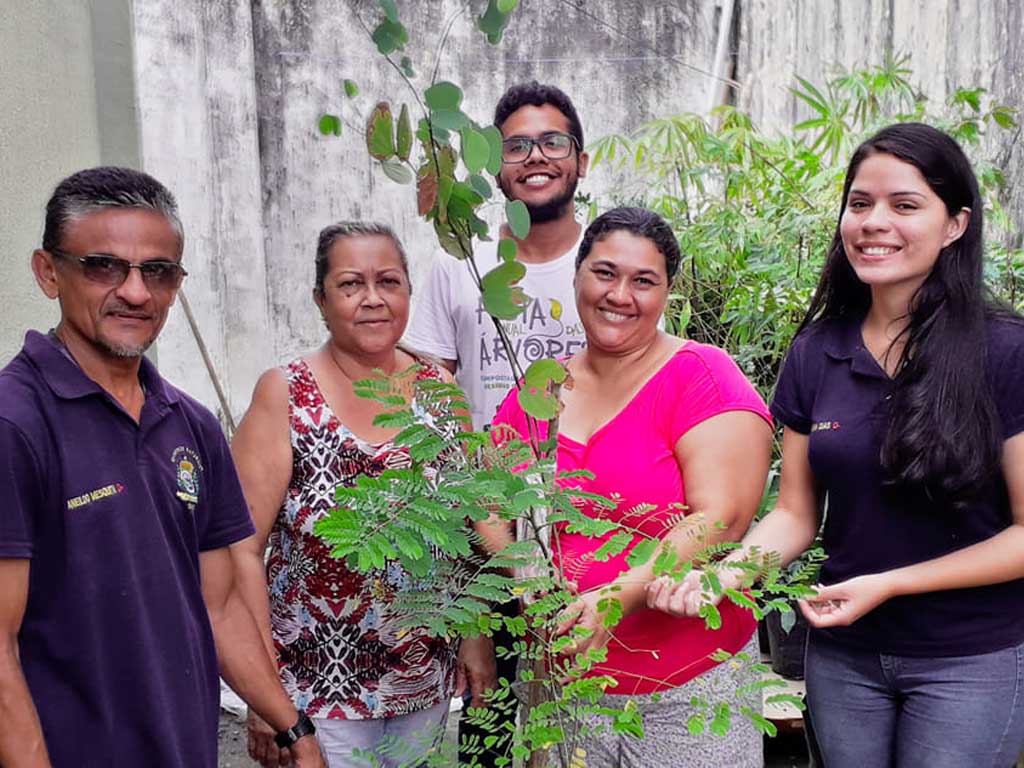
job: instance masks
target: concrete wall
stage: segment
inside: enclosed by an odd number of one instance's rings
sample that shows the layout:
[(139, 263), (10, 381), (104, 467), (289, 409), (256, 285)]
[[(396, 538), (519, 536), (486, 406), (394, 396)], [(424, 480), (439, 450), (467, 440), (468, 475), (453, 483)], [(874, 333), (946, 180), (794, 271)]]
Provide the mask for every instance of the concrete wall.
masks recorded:
[[(276, 359), (270, 339), (272, 331), (268, 316), (254, 68), (251, 19), (248, 3), (225, 3), (214, 0), (189, 2), (138, 0), (132, 3), (142, 166), (176, 192), (186, 235), (184, 260), (190, 273), (181, 290), (187, 298), (236, 416), (243, 412), (258, 374)], [(221, 411), (211, 381), (179, 302), (158, 342), (160, 365), (163, 374), (217, 411)]]
[[(144, 167), (177, 191), (187, 232), (186, 257), (191, 274), (184, 285), (237, 417), (245, 410), (258, 372), (322, 342), (324, 332), (310, 297), (316, 236), (321, 227), (338, 219), (373, 218), (394, 224), (410, 251), (414, 284), (423, 282), (435, 247), (432, 231), (411, 216), (413, 189), (392, 184), (370, 163), (361, 133), (365, 117), (379, 98), (412, 99), (396, 73), (380, 56), (345, 0), (253, 0), (251, 4), (190, 0), (135, 0), (136, 67)], [(524, 0), (500, 47), (488, 46), (470, 13), (456, 16), (438, 66), (438, 78), (458, 81), (466, 91), (466, 112), (489, 124), (496, 99), (510, 83), (534, 77), (559, 84), (574, 97), (589, 137), (630, 128), (656, 114), (703, 109), (711, 84), (698, 70), (709, 70), (717, 33), (714, 3), (697, 0), (625, 1), (595, 4)], [(409, 46), (420, 84), (428, 80), (445, 22), (468, 7), (460, 0), (422, 0), (398, 4), (414, 41)], [(215, 407), (212, 389), (182, 315), (175, 310), (159, 343), (161, 369), (173, 380)], [(340, 112), (348, 121), (341, 138), (321, 138), (315, 124), (324, 111)], [(582, 189), (604, 195), (611, 192), (614, 180), (597, 173)], [(342, 80), (356, 79), (362, 92), (354, 102), (343, 98)], [(376, 4), (364, 3), (365, 23), (375, 25)]]
[(43, 207), (56, 182), (73, 171), (101, 163), (137, 164), (127, 0), (105, 0), (97, 5), (81, 0), (37, 0), (34, 2), (0, 2), (0, 186), (0, 366), (19, 350), (26, 328), (47, 329), (59, 317), (56, 305), (47, 301), (37, 287), (29, 269), (30, 252), (40, 244), (43, 225)]
[[(390, 183), (368, 159), (361, 134), (364, 117), (381, 96), (399, 101), (411, 98), (394, 71), (379, 56), (347, 0), (92, 0), (41, 0), (0, 4), (0, 245), (4, 279), (0, 288), (0, 363), (16, 351), (25, 327), (46, 327), (57, 315), (32, 282), (26, 261), (42, 230), (42, 206), (57, 179), (78, 168), (102, 162), (142, 166), (177, 193), (186, 228), (186, 263), (191, 273), (184, 286), (236, 418), (244, 412), (259, 372), (321, 342), (323, 332), (310, 299), (315, 235), (324, 224), (343, 218), (374, 218), (393, 223), (411, 251), (414, 283), (422, 283), (434, 251), (433, 233), (411, 215), (413, 190)], [(460, 82), (466, 91), (466, 112), (488, 123), (497, 97), (510, 83), (535, 77), (560, 84), (574, 97), (589, 138), (629, 130), (651, 117), (706, 109), (716, 81), (711, 77), (720, 5), (712, 0), (617, 0), (600, 4), (571, 0), (523, 0), (500, 47), (490, 47), (475, 28), (472, 5), (459, 0), (418, 0), (398, 3), (414, 41), (409, 45), (421, 86), (429, 77), (442, 33), (451, 19), (450, 37), (437, 64), (439, 78)], [(878, 63), (887, 51), (910, 51), (915, 77), (930, 98), (941, 99), (958, 85), (982, 85), (1018, 107), (1024, 98), (1024, 4), (1011, 0), (738, 0), (734, 53), (741, 86), (735, 100), (765, 126), (790, 124), (802, 107), (787, 89), (801, 73), (820, 81), (834, 68)], [(215, 408), (219, 406), (190, 328), (178, 306), (157, 346), (164, 374)], [(632, 192), (600, 168), (580, 186), (604, 203)], [(1024, 176), (1024, 148), (1010, 136), (1001, 138), (1001, 158), (1011, 183)], [(320, 137), (315, 121), (325, 111), (343, 114), (347, 122), (341, 138)], [(362, 92), (353, 102), (342, 95), (342, 79), (356, 79)], [(1010, 205), (1018, 220), (1024, 207), (1024, 186), (1016, 185)], [(376, 3), (363, 2), (364, 24), (375, 24)]]

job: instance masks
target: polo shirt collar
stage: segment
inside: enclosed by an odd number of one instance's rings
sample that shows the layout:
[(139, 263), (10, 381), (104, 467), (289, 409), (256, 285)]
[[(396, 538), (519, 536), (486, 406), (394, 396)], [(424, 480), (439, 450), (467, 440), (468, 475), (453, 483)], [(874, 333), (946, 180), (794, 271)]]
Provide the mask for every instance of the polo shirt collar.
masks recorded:
[[(24, 349), (39, 371), (43, 379), (55, 395), (63, 399), (76, 399), (99, 394), (108, 395), (99, 385), (85, 374), (58, 342), (49, 336), (30, 329), (25, 336)], [(178, 390), (167, 386), (151, 361), (142, 357), (139, 376), (148, 400), (152, 398), (158, 403), (170, 404), (179, 401)]]
[(823, 344), (823, 349), (828, 356), (837, 360), (848, 360), (853, 372), (874, 378), (889, 380), (889, 376), (885, 373), (864, 344), (861, 330), (864, 318), (861, 314), (829, 322)]

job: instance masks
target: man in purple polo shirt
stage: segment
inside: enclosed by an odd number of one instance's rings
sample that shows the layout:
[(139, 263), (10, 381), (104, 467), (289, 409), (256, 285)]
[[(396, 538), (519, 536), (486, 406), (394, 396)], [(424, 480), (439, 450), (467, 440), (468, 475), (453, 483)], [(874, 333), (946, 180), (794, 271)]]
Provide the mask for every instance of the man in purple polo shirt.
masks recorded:
[(7, 767), (66, 766), (214, 768), (217, 761), (218, 671), (273, 728), (299, 765), (323, 768), (323, 759), (306, 720), (291, 704), (263, 647), (254, 619), (233, 588), (230, 546), (254, 531), (217, 418), (207, 409), (163, 380), (143, 353), (158, 335), (182, 279), (183, 233), (173, 197), (158, 181), (144, 174), (116, 167), (80, 171), (59, 184), (47, 206), (43, 246), (32, 254), (32, 268), (43, 293), (60, 302), (61, 322), (47, 335), (29, 331), (22, 350), (0, 373), (0, 660), (0, 764)]

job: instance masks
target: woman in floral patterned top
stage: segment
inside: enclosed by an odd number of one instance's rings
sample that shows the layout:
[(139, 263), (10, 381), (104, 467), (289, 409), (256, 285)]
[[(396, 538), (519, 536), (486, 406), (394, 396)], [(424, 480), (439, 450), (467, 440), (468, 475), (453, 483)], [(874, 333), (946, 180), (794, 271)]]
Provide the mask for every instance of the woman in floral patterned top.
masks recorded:
[[(317, 251), (315, 299), (331, 336), (319, 350), (263, 374), (234, 440), (233, 451), (257, 531), (245, 544), (238, 566), (240, 583), (257, 619), (265, 627), (267, 651), (277, 659), (283, 683), (298, 707), (312, 717), (331, 767), (352, 765), (352, 749), (372, 750), (386, 738), (402, 738), (429, 748), (443, 727), (455, 681), (457, 665), (453, 645), (422, 630), (405, 630), (391, 606), (395, 593), (407, 584), (408, 575), (397, 563), (370, 575), (356, 573), (330, 554), (330, 547), (313, 534), (313, 524), (335, 507), (335, 488), (353, 485), (358, 477), (410, 464), (407, 453), (391, 442), (395, 432), (372, 424), (381, 406), (354, 394), (352, 382), (373, 376), (375, 369), (396, 374), (419, 362), (418, 378), (451, 379), (441, 367), (417, 359), (397, 346), (408, 317), (410, 287), (405, 256), (397, 237), (385, 226), (349, 223), (330, 226), (321, 232)], [(249, 752), (265, 766), (276, 766), (282, 758), (265, 726), (250, 715)], [(264, 570), (263, 556), (269, 538), (270, 556)], [(383, 766), (393, 765), (385, 755), (377, 755)]]

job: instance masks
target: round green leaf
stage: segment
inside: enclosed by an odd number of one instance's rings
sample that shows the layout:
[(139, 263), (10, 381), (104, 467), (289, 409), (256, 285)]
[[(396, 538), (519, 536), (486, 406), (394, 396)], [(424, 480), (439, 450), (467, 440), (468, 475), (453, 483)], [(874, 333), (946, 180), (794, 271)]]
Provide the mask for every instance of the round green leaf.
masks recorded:
[(318, 127), (321, 134), (326, 136), (329, 135), (340, 136), (342, 132), (342, 124), (339, 116), (328, 114), (322, 115), (318, 123)]
[(490, 126), (481, 131), (487, 140), (490, 148), (490, 153), (486, 168), (489, 173), (495, 176), (499, 175), (502, 165), (502, 136), (499, 130), (494, 126)]
[(429, 146), (432, 140), (443, 145), (448, 143), (450, 134), (448, 130), (430, 122), (425, 118), (420, 118), (415, 136), (423, 146), (424, 154), (429, 155), (430, 151)]
[(439, 176), (438, 181), (438, 194), (437, 199), (439, 220), (447, 221), (448, 217), (447, 210), (453, 187), (455, 183), (452, 177), (444, 176)]
[(476, 237), (483, 241), (490, 241), (488, 224), (482, 219), (477, 216), (474, 212), (469, 219), (469, 225), (472, 232)]
[(395, 155), (393, 120), (389, 105), (385, 102), (381, 102), (375, 107), (368, 120), (366, 137), (369, 154), (376, 159), (382, 160)]
[(358, 95), (359, 91), (357, 83), (350, 79), (344, 79), (343, 85), (345, 93), (348, 98), (354, 98)]
[(446, 81), (442, 81), (433, 85), (425, 91), (424, 95), (427, 106), (433, 111), (459, 111), (463, 96), (462, 92), (457, 85)]
[(468, 180), (470, 185), (480, 196), (484, 201), (490, 198), (492, 194), (492, 189), (490, 183), (482, 176), (478, 174), (473, 174)]
[(489, 158), (490, 148), (488, 141), (478, 130), (468, 126), (461, 131), (462, 145), (462, 159), (468, 171), (472, 174), (476, 174), (484, 168)]
[(514, 261), (517, 254), (518, 247), (516, 241), (510, 238), (503, 238), (499, 241), (498, 248), (498, 254), (501, 259), (508, 262)]
[(481, 293), (485, 310), (494, 317), (505, 320), (513, 319), (521, 313), (526, 302), (526, 298), (521, 288), (513, 287), (526, 273), (526, 267), (518, 261), (502, 263), (484, 275), (481, 281)]
[(440, 218), (434, 219), (434, 224), (435, 232), (438, 238), (438, 242), (445, 251), (458, 259), (463, 260), (472, 255), (465, 238), (459, 238), (452, 229), (450, 224)]
[(482, 203), (483, 199), (471, 185), (465, 182), (455, 182), (452, 187), (451, 198), (460, 200), (464, 202), (470, 207), (474, 207)]
[(497, 10), (503, 14), (510, 14), (515, 10), (518, 4), (518, 0), (497, 0)]
[(414, 174), (403, 162), (396, 157), (391, 157), (381, 161), (381, 166), (385, 174), (392, 180), (401, 184), (410, 184), (414, 179)]
[(557, 400), (548, 393), (532, 392), (523, 388), (517, 392), (517, 399), (524, 412), (536, 419), (543, 421), (548, 421), (557, 415), (559, 406)]
[(388, 20), (395, 23), (399, 21), (397, 8), (395, 4), (394, 0), (378, 0), (380, 6), (384, 12)]
[(538, 389), (546, 389), (552, 383), (561, 383), (566, 380), (567, 372), (564, 366), (554, 359), (546, 358), (537, 360), (531, 363), (524, 374), (524, 385), (529, 388)]
[(436, 158), (438, 166), (437, 170), (441, 176), (453, 178), (457, 162), (454, 150), (451, 146), (446, 146), (436, 153)]
[(411, 60), (408, 56), (404, 56), (401, 60), (400, 64), (400, 68), (405, 76), (411, 79), (415, 77), (415, 72)]
[(403, 48), (408, 41), (408, 33), (404, 26), (396, 21), (385, 18), (374, 30), (371, 37), (381, 54), (386, 55)]
[(445, 214), (449, 220), (456, 221), (467, 222), (472, 218), (473, 214), (472, 205), (464, 199), (453, 194), (448, 201)]
[(397, 126), (396, 150), (398, 157), (402, 160), (408, 160), (411, 151), (413, 139), (413, 135), (411, 127), (411, 122), (407, 105), (403, 104), (401, 108)]
[(529, 233), (530, 229), (530, 217), (529, 212), (524, 202), (520, 200), (511, 200), (506, 203), (505, 208), (505, 212), (507, 221), (513, 236), (520, 240), (525, 239)]
[(430, 117), (431, 122), (434, 127), (446, 130), (459, 131), (470, 124), (470, 118), (460, 111), (442, 110), (431, 112)]
[(483, 15), (478, 18), (478, 27), (487, 35), (488, 41), (492, 44), (496, 44), (500, 42), (503, 32), (509, 21), (509, 14), (502, 11), (499, 7), (500, 0), (489, 0), (488, 5)]
[(559, 403), (552, 391), (552, 385), (564, 382), (567, 377), (567, 371), (560, 363), (552, 359), (542, 359), (531, 363), (524, 375), (523, 384), (517, 396), (520, 404), (526, 413), (536, 418), (544, 420), (551, 419), (558, 413)]

